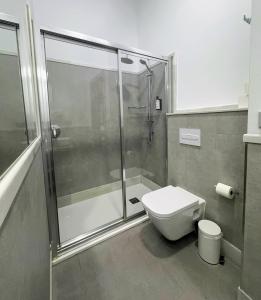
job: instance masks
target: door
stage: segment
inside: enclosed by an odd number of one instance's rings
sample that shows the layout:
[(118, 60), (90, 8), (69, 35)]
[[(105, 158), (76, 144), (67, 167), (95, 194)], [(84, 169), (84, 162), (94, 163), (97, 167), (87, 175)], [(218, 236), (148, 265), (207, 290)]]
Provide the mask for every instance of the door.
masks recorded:
[(118, 57), (117, 52), (83, 43), (74, 42), (70, 40), (56, 38), (44, 34), (44, 39), (46, 59), (46, 66), (48, 77), (48, 91), (50, 124), (52, 139), (52, 150), (54, 175), (58, 212), (58, 220), (61, 245), (69, 244), (76, 240), (92, 234), (122, 220), (123, 213), (121, 149), (120, 124), (120, 109), (118, 91)]

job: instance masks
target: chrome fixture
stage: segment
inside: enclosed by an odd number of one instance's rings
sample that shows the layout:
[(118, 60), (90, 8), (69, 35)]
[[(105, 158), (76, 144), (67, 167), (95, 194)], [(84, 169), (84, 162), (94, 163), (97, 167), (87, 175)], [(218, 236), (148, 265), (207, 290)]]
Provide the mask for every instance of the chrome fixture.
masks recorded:
[(61, 128), (57, 125), (51, 125), (51, 134), (52, 138), (56, 139), (60, 136), (61, 132)]
[(149, 129), (148, 143), (151, 144), (153, 139), (153, 122), (154, 122), (151, 115), (151, 111), (152, 95), (152, 76), (153, 72), (152, 71), (145, 60), (141, 59), (140, 58), (140, 63), (146, 66), (148, 73), (146, 76), (148, 77), (148, 110), (147, 121)]
[(142, 59), (140, 59), (140, 63), (146, 66), (147, 69), (150, 76), (152, 75), (152, 71), (149, 67), (146, 61)]
[(121, 60), (122, 63), (127, 64), (133, 64), (133, 60), (129, 58), (128, 57), (127, 55), (126, 57), (122, 57)]
[(245, 15), (244, 14), (243, 19), (246, 23), (251, 24), (252, 18), (251, 17), (247, 17), (247, 15)]

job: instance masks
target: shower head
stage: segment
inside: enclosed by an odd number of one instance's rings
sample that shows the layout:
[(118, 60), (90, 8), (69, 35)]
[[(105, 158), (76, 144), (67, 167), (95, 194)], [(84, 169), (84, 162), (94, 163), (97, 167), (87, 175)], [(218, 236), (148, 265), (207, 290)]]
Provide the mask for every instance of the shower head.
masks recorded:
[(133, 60), (127, 57), (122, 57), (121, 60), (122, 63), (127, 64), (133, 64)]
[(142, 59), (140, 59), (140, 63), (146, 66), (147, 70), (148, 70), (149, 74), (152, 74), (152, 71), (149, 67), (146, 61)]

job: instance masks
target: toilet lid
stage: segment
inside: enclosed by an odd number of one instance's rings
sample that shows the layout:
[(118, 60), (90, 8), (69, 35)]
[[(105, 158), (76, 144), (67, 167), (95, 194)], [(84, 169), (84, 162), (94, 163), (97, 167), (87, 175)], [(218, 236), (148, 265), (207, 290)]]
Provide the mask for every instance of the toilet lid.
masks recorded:
[(198, 224), (198, 226), (200, 231), (208, 236), (213, 237), (219, 236), (221, 234), (221, 230), (219, 226), (215, 223), (211, 221), (207, 220), (200, 220)]
[(179, 187), (174, 187), (170, 185), (164, 188), (145, 194), (142, 198), (142, 202), (146, 209), (151, 212), (151, 213), (160, 217), (168, 217), (179, 212), (183, 210), (199, 204), (200, 198), (185, 190)]

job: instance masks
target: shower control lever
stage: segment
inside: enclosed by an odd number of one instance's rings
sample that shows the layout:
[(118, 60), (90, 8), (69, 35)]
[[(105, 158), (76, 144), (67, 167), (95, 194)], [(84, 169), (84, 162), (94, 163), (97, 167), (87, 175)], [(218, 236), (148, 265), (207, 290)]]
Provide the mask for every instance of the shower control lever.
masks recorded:
[(55, 124), (51, 125), (51, 132), (52, 138), (56, 139), (57, 138), (60, 136), (61, 132), (61, 128), (57, 125), (53, 125)]

